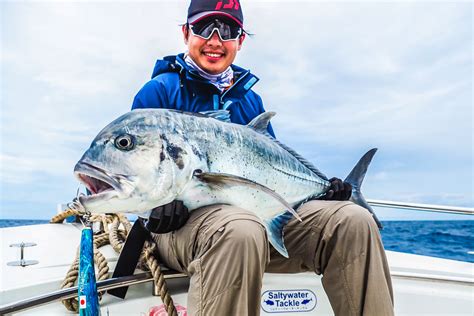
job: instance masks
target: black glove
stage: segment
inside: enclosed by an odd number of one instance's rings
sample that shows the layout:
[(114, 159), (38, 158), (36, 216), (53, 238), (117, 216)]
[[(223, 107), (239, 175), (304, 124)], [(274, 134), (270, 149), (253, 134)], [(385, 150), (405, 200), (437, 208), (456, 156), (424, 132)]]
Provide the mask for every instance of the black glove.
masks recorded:
[(151, 213), (149, 218), (145, 225), (145, 227), (148, 231), (159, 234), (167, 233), (173, 231), (177, 230), (185, 224), (189, 217), (189, 212), (186, 206), (184, 206), (183, 201), (176, 200), (168, 204), (154, 208)]
[(328, 180), (330, 181), (331, 185), (329, 189), (324, 196), (320, 197), (321, 200), (337, 200), (342, 201), (349, 200), (351, 196), (352, 192), (352, 187), (349, 183), (345, 182), (344, 182), (340, 179), (334, 177)]

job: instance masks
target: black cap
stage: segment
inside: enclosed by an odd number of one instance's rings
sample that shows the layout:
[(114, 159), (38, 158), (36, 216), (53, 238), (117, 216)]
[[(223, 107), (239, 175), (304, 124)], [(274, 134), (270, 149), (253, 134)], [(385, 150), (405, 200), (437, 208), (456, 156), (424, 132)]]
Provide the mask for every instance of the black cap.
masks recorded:
[(189, 24), (193, 24), (201, 20), (210, 16), (220, 15), (229, 18), (233, 20), (239, 25), (243, 28), (243, 16), (241, 6), (239, 0), (225, 0), (221, 1), (217, 0), (191, 0), (190, 7), (189, 5), (187, 20)]

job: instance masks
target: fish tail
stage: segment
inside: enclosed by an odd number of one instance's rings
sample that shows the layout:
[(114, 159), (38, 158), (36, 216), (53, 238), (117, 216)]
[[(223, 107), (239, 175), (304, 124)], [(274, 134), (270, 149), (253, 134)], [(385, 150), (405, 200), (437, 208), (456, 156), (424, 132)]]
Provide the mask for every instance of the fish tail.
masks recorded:
[(93, 233), (91, 227), (85, 227), (82, 231), (80, 249), (79, 275), (78, 280), (78, 292), (79, 314), (82, 316), (100, 316), (100, 309), (94, 267), (93, 238)]
[(380, 229), (384, 228), (381, 223), (377, 217), (374, 211), (371, 207), (367, 202), (362, 194), (360, 189), (370, 163), (378, 148), (374, 148), (365, 153), (355, 166), (344, 181), (352, 185), (352, 193), (351, 200), (355, 203), (367, 209), (371, 214)]

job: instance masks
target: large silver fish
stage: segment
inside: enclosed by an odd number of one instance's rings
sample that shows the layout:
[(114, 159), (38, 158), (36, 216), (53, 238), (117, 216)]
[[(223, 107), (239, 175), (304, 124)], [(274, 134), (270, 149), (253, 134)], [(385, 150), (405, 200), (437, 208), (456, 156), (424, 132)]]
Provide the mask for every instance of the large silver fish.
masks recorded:
[[(270, 242), (283, 256), (288, 256), (282, 237), (282, 229), (290, 217), (290, 213), (299, 218), (293, 208), (306, 200), (324, 195), (330, 187), (327, 177), (315, 167), (292, 150), (277, 141), (267, 133), (268, 122), (276, 114), (272, 112), (263, 113), (246, 126), (224, 122), (215, 118), (226, 113), (222, 111), (206, 115), (161, 109), (147, 109), (128, 112), (111, 123), (100, 132), (75, 167), (75, 173), (79, 180), (84, 183), (92, 195), (80, 197), (80, 201), (86, 210), (96, 213), (128, 212), (148, 216), (149, 210), (177, 199), (182, 201), (191, 210), (207, 205), (221, 203), (236, 205), (256, 213), (261, 219), (266, 228)], [(353, 185), (353, 198), (356, 203), (370, 209), (360, 192), (360, 185), (376, 149), (371, 149), (358, 163), (346, 180)]]

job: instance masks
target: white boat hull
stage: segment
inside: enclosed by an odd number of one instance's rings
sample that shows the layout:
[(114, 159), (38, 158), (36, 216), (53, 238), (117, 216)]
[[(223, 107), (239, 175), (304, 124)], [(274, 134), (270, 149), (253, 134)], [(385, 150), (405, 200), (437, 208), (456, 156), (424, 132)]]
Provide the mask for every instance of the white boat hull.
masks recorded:
[[(0, 305), (4, 306), (20, 300), (58, 290), (63, 279), (76, 254), (76, 249), (80, 240), (80, 227), (69, 224), (47, 224), (0, 229), (1, 246), (2, 254), (0, 260)], [(396, 315), (474, 315), (474, 310), (474, 264), (437, 258), (387, 251), (393, 281)], [(262, 292), (262, 315), (270, 315), (278, 312), (278, 315), (333, 315), (328, 299), (321, 285), (321, 277), (311, 273), (289, 274), (269, 274), (265, 274)], [(151, 310), (162, 304), (161, 299), (153, 295), (151, 282), (130, 287), (126, 299), (122, 300), (106, 294), (101, 302), (102, 315), (149, 315)], [(59, 301), (17, 313), (13, 315), (71, 315)], [(186, 278), (168, 280), (168, 285), (175, 303), (185, 307), (188, 282)], [(7, 262), (19, 260), (19, 250), (8, 245), (21, 242), (35, 242), (37, 246), (25, 249), (25, 259), (40, 261), (35, 265), (24, 267), (7, 266)], [(117, 258), (117, 253), (109, 246), (101, 248), (113, 271)], [(295, 298), (288, 298), (291, 294)]]

